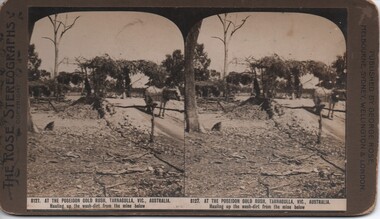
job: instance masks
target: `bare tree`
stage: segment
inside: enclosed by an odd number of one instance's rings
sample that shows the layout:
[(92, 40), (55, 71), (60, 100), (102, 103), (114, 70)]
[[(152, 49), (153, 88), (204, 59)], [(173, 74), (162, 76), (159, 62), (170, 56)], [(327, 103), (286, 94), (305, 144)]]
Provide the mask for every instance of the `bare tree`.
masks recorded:
[(68, 16), (66, 13), (64, 21), (60, 21), (58, 14), (55, 14), (51, 16), (48, 16), (48, 18), (51, 23), (53, 27), (53, 38), (49, 37), (42, 37), (52, 42), (54, 46), (54, 66), (53, 77), (56, 78), (58, 73), (58, 68), (59, 66), (64, 60), (59, 61), (59, 46), (62, 39), (65, 34), (69, 30), (73, 28), (76, 22), (79, 18), (81, 16), (77, 16), (69, 25), (68, 22)]
[(248, 16), (243, 19), (242, 19), (240, 24), (236, 24), (236, 22), (232, 21), (228, 18), (229, 13), (224, 13), (223, 15), (219, 15), (219, 13), (217, 16), (223, 27), (223, 38), (215, 36), (213, 38), (219, 39), (223, 44), (224, 46), (224, 66), (222, 74), (222, 76), (223, 80), (226, 76), (228, 72), (228, 63), (229, 65), (228, 58), (228, 47), (233, 35), (240, 29), (241, 29), (246, 22), (249, 17), (250, 16)]
[(191, 131), (200, 132), (201, 129), (197, 112), (196, 95), (195, 86), (194, 63), (195, 50), (199, 33), (201, 27), (202, 21), (201, 21), (194, 25), (190, 32), (187, 36), (185, 42), (185, 67), (184, 71), (185, 81), (185, 112), (186, 128), (185, 128), (187, 132), (193, 132)]

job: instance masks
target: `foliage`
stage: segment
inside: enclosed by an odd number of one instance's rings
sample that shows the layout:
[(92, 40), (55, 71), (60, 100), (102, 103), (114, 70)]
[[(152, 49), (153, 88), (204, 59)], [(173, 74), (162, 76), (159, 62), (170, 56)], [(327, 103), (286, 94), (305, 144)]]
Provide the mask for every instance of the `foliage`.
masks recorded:
[(151, 61), (141, 60), (140, 60), (136, 62), (136, 68), (141, 72), (150, 78), (147, 84), (149, 86), (151, 86), (152, 85), (158, 87), (162, 88), (161, 87), (165, 86), (166, 79), (168, 78), (168, 74), (164, 68), (155, 63)]
[(117, 80), (116, 81), (116, 82), (107, 81), (108, 83), (109, 89), (111, 89), (113, 85), (114, 86), (114, 90), (117, 94), (121, 94), (126, 93), (126, 96), (130, 96), (131, 82), (131, 78), (129, 77), (133, 74), (134, 70), (134, 65), (132, 62), (125, 60), (116, 60), (115, 65), (116, 63), (116, 71), (112, 72), (111, 72), (110, 76)]
[(251, 84), (253, 81), (253, 76), (252, 74), (248, 72), (245, 72), (241, 74), (240, 78), (240, 82), (241, 84), (246, 86), (247, 85)]
[(71, 72), (73, 73), (66, 72), (62, 71), (64, 72), (60, 72), (57, 77), (57, 82), (61, 84), (68, 85), (72, 84), (75, 85), (80, 85), (83, 81), (83, 75), (79, 72)]
[[(306, 61), (290, 60), (285, 60), (276, 54), (264, 57), (258, 60), (251, 58), (246, 59), (248, 67), (252, 70), (253, 79), (257, 79), (257, 82), (261, 84), (262, 94), (267, 97), (270, 97), (274, 95), (278, 86), (284, 86), (285, 90), (289, 92), (292, 96), (294, 94), (298, 97), (300, 97), (302, 92), (303, 87), (301, 83), (301, 77), (306, 74), (309, 73), (316, 77), (321, 81), (320, 86), (330, 89), (334, 87), (341, 87), (345, 86), (346, 77), (345, 62), (345, 56), (338, 56), (336, 61), (330, 67), (323, 62), (311, 60)], [(282, 82), (279, 84), (280, 79), (286, 80)], [(257, 90), (256, 93), (260, 93)]]
[[(167, 77), (165, 81), (165, 85), (170, 87), (177, 86), (182, 87), (184, 84), (184, 56), (180, 50), (175, 50), (172, 54), (168, 54), (165, 59), (161, 62), (161, 66), (167, 73)], [(195, 48), (194, 60), (193, 65), (194, 63), (194, 73), (196, 81), (206, 81), (210, 79), (210, 76), (220, 78), (220, 73), (213, 70), (210, 71), (209, 68), (211, 61), (210, 57), (209, 59), (207, 54), (204, 50), (204, 44), (197, 44)], [(162, 77), (162, 72), (157, 76), (161, 75)], [(163, 69), (159, 69), (158, 73), (159, 72)]]
[(194, 63), (194, 68), (195, 80), (198, 81), (205, 81), (209, 79), (210, 77), (210, 73), (208, 69), (209, 65), (210, 67), (211, 60), (212, 59), (208, 58), (208, 54), (204, 51), (204, 44), (197, 44), (195, 48)]
[(166, 59), (162, 61), (161, 66), (164, 67), (167, 72), (168, 72), (169, 76), (166, 81), (166, 85), (171, 86), (183, 86), (184, 82), (184, 57), (181, 51), (182, 50), (176, 50), (170, 55), (171, 54), (166, 55)]
[(79, 84), (83, 83), (84, 79), (83, 74), (79, 72), (73, 72), (72, 74), (71, 72), (70, 78), (70, 82), (75, 85), (79, 85)]
[(328, 89), (329, 89), (333, 88), (336, 82), (337, 75), (335, 71), (324, 63), (318, 61), (310, 60), (306, 62), (306, 66), (307, 70), (321, 81), (320, 86), (324, 87)]
[(276, 54), (273, 54), (275, 55), (263, 57), (262, 59), (258, 60), (258, 62), (255, 67), (262, 69), (260, 70), (264, 70), (262, 76), (263, 77), (267, 78), (269, 80), (273, 80), (277, 78), (278, 77), (283, 78), (287, 76), (289, 74), (288, 67), (285, 62), (281, 57)]
[(332, 68), (334, 68), (337, 74), (336, 83), (336, 87), (341, 88), (339, 89), (344, 89), (346, 88), (347, 72), (347, 60), (346, 53), (344, 53), (343, 56), (337, 56), (337, 58), (332, 64)]
[(104, 96), (104, 95), (106, 91), (106, 87), (104, 82), (106, 81), (108, 75), (112, 75), (116, 73), (117, 71), (117, 67), (115, 61), (107, 54), (106, 54), (102, 56), (97, 56), (91, 60), (88, 64), (88, 68), (91, 69), (90, 78), (94, 92), (95, 95), (100, 97)]
[(42, 95), (47, 96), (47, 97), (51, 95), (51, 91), (49, 87), (46, 83), (45, 81), (37, 80), (33, 81), (31, 81), (28, 83), (29, 89), (29, 94), (36, 98), (40, 98)]
[(221, 79), (221, 73), (213, 69), (211, 69), (210, 72), (210, 79), (213, 80), (217, 80)]
[(30, 44), (28, 48), (28, 66), (27, 64), (28, 70), (28, 75), (29, 81), (34, 81), (39, 79), (41, 75), (41, 71), (39, 69), (40, 66), (42, 61), (41, 60), (38, 55), (38, 54), (35, 50), (35, 46), (34, 44)]
[(238, 85), (240, 84), (241, 78), (241, 74), (240, 74), (237, 72), (231, 72), (227, 75), (226, 79), (227, 83)]
[(69, 85), (71, 80), (71, 74), (66, 72), (60, 72), (57, 77), (57, 82), (61, 84)]
[[(291, 78), (291, 72), (289, 69), (289, 63), (286, 63), (281, 57), (276, 54), (264, 57), (258, 60), (252, 59), (254, 60), (248, 60), (248, 65), (254, 74), (253, 79), (256, 79), (257, 83), (260, 79), (262, 92), (256, 91), (257, 94), (260, 93), (264, 95), (264, 97), (273, 97), (275, 94), (275, 90), (278, 83), (277, 78), (287, 78), (287, 79)], [(254, 87), (258, 90), (258, 85)]]
[(225, 91), (225, 82), (224, 84), (223, 80), (214, 80), (212, 81), (198, 81), (195, 83), (195, 87), (197, 95), (197, 96), (204, 97), (209, 97), (211, 96), (218, 97), (222, 94), (220, 93)]
[(304, 62), (293, 60), (287, 60), (285, 62), (288, 71), (285, 77), (287, 81), (287, 85), (286, 87), (289, 94), (296, 94), (296, 97), (299, 98), (301, 97), (302, 89), (303, 87), (301, 83), (300, 77), (306, 74), (307, 73), (306, 68), (306, 66)]
[(236, 85), (243, 85), (245, 86), (251, 84), (253, 81), (253, 74), (249, 72), (237, 73), (239, 72), (230, 72), (226, 78), (227, 83), (228, 83)]
[(46, 96), (50, 96), (51, 94), (51, 90), (48, 85), (48, 78), (49, 78), (51, 74), (45, 70), (40, 70), (39, 68), (41, 65), (42, 61), (39, 57), (37, 52), (35, 50), (35, 46), (36, 45), (32, 44), (28, 46), (28, 61), (27, 65), (28, 69), (28, 76), (29, 84), (28, 82), (29, 89), (29, 93), (36, 98), (38, 98), (42, 96), (42, 95)]
[(132, 61), (123, 59), (115, 60), (111, 58), (108, 54), (103, 54), (105, 55), (95, 57), (89, 60), (77, 58), (77, 66), (81, 69), (83, 77), (82, 79), (85, 83), (85, 87), (88, 94), (91, 94), (92, 90), (96, 96), (105, 96), (106, 92), (110, 91), (119, 94), (125, 94), (129, 97), (132, 87), (131, 80), (131, 76), (140, 73), (146, 75), (149, 79), (147, 86), (153, 85), (157, 87), (163, 87), (168, 77), (168, 74), (163, 67), (151, 61), (143, 60), (132, 60)]

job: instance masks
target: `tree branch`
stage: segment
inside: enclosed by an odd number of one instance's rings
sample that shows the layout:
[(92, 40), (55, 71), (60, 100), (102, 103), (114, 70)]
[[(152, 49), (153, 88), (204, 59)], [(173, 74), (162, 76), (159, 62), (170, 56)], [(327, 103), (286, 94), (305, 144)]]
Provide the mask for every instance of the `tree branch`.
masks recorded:
[(55, 26), (55, 24), (53, 20), (50, 16), (50, 14), (48, 17), (53, 26)]
[(55, 44), (54, 40), (48, 37), (41, 37), (44, 39), (50, 40), (54, 45), (55, 45)]
[(64, 29), (61, 34), (60, 37), (61, 39), (63, 35), (74, 26), (76, 22), (79, 18), (81, 16), (77, 16), (74, 20), (72, 24), (68, 26), (64, 25)]
[(224, 24), (224, 22), (220, 15), (218, 14), (217, 16), (222, 24)]
[(57, 33), (61, 25), (64, 25), (63, 22), (59, 21), (56, 21), (56, 23), (59, 23), (57, 28), (56, 29)]
[(229, 29), (231, 24), (233, 24), (235, 26), (232, 21), (227, 20), (225, 21), (229, 22), (226, 28), (225, 33), (226, 31), (226, 34)]
[(224, 40), (219, 37), (213, 36), (212, 37), (212, 38), (219, 39), (221, 41), (222, 41), (223, 44), (225, 44)]
[(65, 26), (66, 26), (68, 18), (68, 14), (66, 12), (65, 17), (64, 27)]
[(246, 18), (242, 20), (242, 23), (235, 28), (231, 33), (230, 36), (232, 36), (235, 32), (241, 28), (242, 28), (242, 27), (250, 16), (247, 16)]
[(67, 58), (66, 57), (62, 59), (58, 64), (58, 66), (62, 64)]

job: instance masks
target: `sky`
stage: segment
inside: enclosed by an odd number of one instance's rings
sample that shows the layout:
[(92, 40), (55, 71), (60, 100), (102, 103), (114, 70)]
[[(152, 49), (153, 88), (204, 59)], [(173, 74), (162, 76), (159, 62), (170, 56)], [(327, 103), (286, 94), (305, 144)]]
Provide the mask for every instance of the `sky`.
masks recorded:
[[(92, 58), (106, 53), (116, 59), (122, 59), (133, 60), (144, 59), (153, 61), (159, 63), (164, 59), (166, 54), (170, 54), (176, 49), (183, 49), (183, 43), (182, 36), (178, 28), (170, 21), (160, 16), (146, 13), (130, 12), (84, 12), (80, 13), (69, 13), (68, 19), (69, 23), (77, 16), (81, 16), (77, 21), (73, 28), (66, 33), (63, 38), (60, 47), (60, 58), (67, 57), (72, 63), (76, 57)], [(36, 22), (31, 39), (31, 43), (35, 44), (39, 56), (42, 60), (41, 69), (52, 71), (54, 63), (54, 48), (52, 43), (48, 40), (41, 38), (47, 36), (52, 38), (53, 34), (52, 25), (47, 17)], [(77, 67), (71, 64), (67, 65), (64, 64), (60, 66), (60, 71), (69, 70), (73, 70)], [(62, 15), (62, 20), (66, 17)]]
[[(325, 18), (313, 15), (297, 13), (282, 13), (253, 12), (249, 13), (238, 13), (230, 14), (228, 18), (236, 24), (240, 24), (243, 19), (249, 16), (244, 26), (235, 33), (232, 38), (229, 45), (229, 61), (236, 59), (240, 64), (246, 57), (253, 57), (257, 59), (276, 53), (285, 59), (306, 60), (314, 60), (321, 61), (329, 65), (335, 60), (337, 55), (342, 55), (346, 50), (346, 45), (344, 37), (339, 28), (333, 23)], [(212, 37), (216, 36), (223, 37), (223, 27), (216, 15), (203, 20), (201, 32), (197, 42), (205, 44), (205, 49), (212, 60), (211, 67), (219, 71), (223, 70), (223, 61), (224, 57), (223, 42)], [(230, 71), (239, 69), (240, 71), (244, 71), (244, 66), (237, 66), (232, 62), (229, 66)]]
[[(166, 54), (170, 54), (176, 49), (184, 50), (183, 37), (175, 24), (163, 17), (147, 13), (135, 12), (76, 12), (68, 14), (68, 24), (77, 16), (81, 16), (74, 27), (66, 33), (60, 45), (60, 59), (67, 57), (69, 62), (73, 63), (75, 57), (92, 58), (106, 53), (116, 59), (120, 58), (129, 60), (144, 59), (159, 63), (164, 59)], [(312, 59), (330, 64), (335, 60), (337, 55), (343, 55), (346, 49), (345, 39), (337, 26), (327, 19), (313, 15), (294, 13), (249, 12), (251, 13), (231, 13), (229, 18), (238, 24), (243, 18), (250, 16), (242, 28), (235, 33), (229, 45), (229, 60), (243, 60), (247, 57), (259, 58), (276, 53), (286, 59), (307, 60)], [(222, 71), (223, 67), (223, 44), (213, 36), (222, 37), (222, 26), (216, 15), (203, 20), (198, 42), (203, 43), (211, 61), (210, 69)], [(36, 22), (30, 42), (36, 45), (36, 50), (42, 60), (41, 68), (52, 72), (54, 60), (54, 53), (53, 44), (42, 37), (52, 37), (52, 26), (47, 17)], [(244, 71), (245, 66), (231, 63), (228, 71)], [(72, 71), (77, 67), (72, 64), (62, 64), (59, 71)], [(65, 19), (65, 15), (61, 15), (61, 19)]]

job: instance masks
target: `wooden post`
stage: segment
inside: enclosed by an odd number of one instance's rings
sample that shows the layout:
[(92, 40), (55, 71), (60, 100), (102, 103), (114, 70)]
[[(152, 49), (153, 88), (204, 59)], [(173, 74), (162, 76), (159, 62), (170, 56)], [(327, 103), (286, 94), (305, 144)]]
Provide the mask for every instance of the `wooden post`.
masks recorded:
[(321, 142), (322, 128), (322, 110), (320, 110), (319, 115), (319, 121), (318, 119), (319, 124), (319, 128), (317, 142), (319, 145)]
[(151, 120), (151, 127), (150, 142), (152, 142), (153, 144), (154, 140), (154, 125), (155, 127), (154, 118), (155, 118), (154, 113), (154, 109), (156, 106), (156, 104), (152, 104), (151, 111), (151, 117), (152, 115)]

